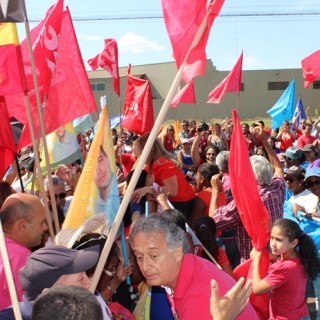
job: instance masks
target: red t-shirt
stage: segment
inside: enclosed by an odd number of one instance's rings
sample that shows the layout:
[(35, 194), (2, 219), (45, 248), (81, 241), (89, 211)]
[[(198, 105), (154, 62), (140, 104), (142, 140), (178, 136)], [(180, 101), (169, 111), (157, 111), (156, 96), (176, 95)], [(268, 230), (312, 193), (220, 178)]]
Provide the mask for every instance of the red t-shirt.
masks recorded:
[(195, 197), (194, 191), (191, 185), (187, 181), (185, 177), (180, 168), (176, 167), (173, 162), (162, 157), (161, 156), (152, 166), (152, 174), (156, 183), (161, 187), (164, 185), (163, 182), (164, 180), (169, 178), (175, 176), (177, 180), (178, 188), (177, 195), (174, 197), (169, 197), (169, 200), (173, 202), (181, 202), (190, 200)]
[[(208, 189), (203, 190), (196, 195), (196, 198), (199, 198), (205, 203), (206, 207), (205, 211), (202, 213), (208, 216), (209, 212), (210, 205), (212, 193), (212, 188), (206, 188)], [(223, 206), (225, 206), (227, 203), (226, 195), (224, 191), (223, 190), (219, 192), (218, 199), (218, 207)]]
[(133, 154), (123, 153), (122, 156), (122, 161), (123, 171), (124, 177), (126, 177), (130, 171), (131, 171), (136, 160), (135, 156)]
[(302, 149), (305, 145), (309, 144), (313, 144), (314, 141), (318, 139), (316, 137), (311, 135), (309, 136), (308, 136), (303, 135), (299, 137), (297, 141), (297, 145), (299, 149)]
[(163, 138), (164, 144), (163, 142), (164, 148), (168, 151), (174, 151), (175, 143), (174, 137), (170, 138), (167, 134), (163, 136), (164, 140)]
[(276, 286), (276, 288), (271, 291), (270, 306), (270, 319), (284, 319), (297, 320), (308, 315), (308, 311), (305, 296), (307, 281), (307, 277), (305, 273), (304, 268), (299, 258), (296, 258), (283, 261), (278, 261), (270, 266), (267, 276), (263, 279), (272, 286)]

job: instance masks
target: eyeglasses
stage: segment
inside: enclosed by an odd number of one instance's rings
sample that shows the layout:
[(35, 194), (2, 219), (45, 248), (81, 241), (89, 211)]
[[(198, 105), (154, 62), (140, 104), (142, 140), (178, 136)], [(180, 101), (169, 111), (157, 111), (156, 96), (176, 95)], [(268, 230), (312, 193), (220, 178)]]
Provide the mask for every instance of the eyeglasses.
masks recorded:
[[(63, 193), (55, 194), (55, 197), (56, 201), (59, 196), (59, 199), (65, 199), (66, 197), (66, 193), (65, 192), (61, 192)], [(51, 199), (50, 195), (48, 195), (49, 201)]]
[(286, 156), (283, 156), (284, 160), (292, 161), (295, 160), (291, 158)]
[(306, 187), (309, 189), (315, 186), (320, 186), (320, 179), (316, 179), (318, 180), (310, 181), (306, 182)]
[(215, 156), (215, 153), (206, 153), (207, 156)]
[(296, 179), (289, 177), (284, 177), (284, 180), (287, 182), (292, 183), (297, 180), (298, 179)]

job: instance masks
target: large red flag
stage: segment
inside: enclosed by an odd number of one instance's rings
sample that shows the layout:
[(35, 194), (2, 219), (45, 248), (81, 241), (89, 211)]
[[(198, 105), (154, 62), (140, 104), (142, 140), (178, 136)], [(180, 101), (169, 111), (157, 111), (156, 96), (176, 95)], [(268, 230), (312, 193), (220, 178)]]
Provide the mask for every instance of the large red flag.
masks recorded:
[(16, 149), (13, 137), (8, 113), (6, 105), (5, 97), (0, 96), (0, 117), (1, 121), (0, 128), (0, 179), (2, 178), (11, 163), (13, 162)]
[(310, 84), (316, 80), (316, 78), (320, 76), (320, 50), (318, 50), (305, 58), (301, 61), (304, 79), (305, 80), (304, 85), (305, 88), (308, 88)]
[(238, 60), (233, 68), (225, 79), (216, 87), (209, 93), (208, 99), (207, 103), (220, 103), (226, 91), (227, 92), (239, 92), (241, 87), (242, 66), (243, 56), (243, 52), (242, 52)]
[[(48, 134), (60, 126), (65, 124), (70, 121), (83, 115), (96, 111), (96, 107), (93, 95), (84, 65), (77, 41), (72, 21), (68, 8), (63, 14), (61, 29), (64, 31), (60, 34), (59, 41), (58, 54), (52, 80), (44, 110), (44, 121), (46, 134)], [(27, 124), (18, 146), (20, 148), (31, 143), (29, 128)], [(36, 133), (39, 127), (39, 121), (37, 115), (34, 118)], [(33, 102), (33, 115), (37, 113), (35, 105)]]
[(142, 135), (151, 131), (154, 123), (153, 103), (151, 89), (149, 81), (147, 80), (137, 78), (130, 75), (131, 69), (131, 65), (129, 65), (127, 73), (127, 83), (125, 96), (123, 117), (122, 126), (127, 129), (138, 134)]
[(176, 107), (179, 103), (183, 103), (194, 104), (196, 103), (194, 87), (194, 81), (192, 80), (184, 86), (176, 95), (173, 99), (171, 103), (172, 108), (173, 107)]
[(50, 12), (46, 17), (43, 25), (33, 46), (34, 55), (35, 63), (37, 68), (40, 72), (40, 77), (41, 81), (39, 81), (44, 87), (46, 93), (48, 92), (50, 87), (55, 67), (58, 54), (59, 38), (63, 13), (63, 0), (58, 0)]
[[(270, 237), (270, 217), (266, 207), (263, 203), (259, 194), (257, 184), (248, 155), (246, 144), (242, 131), (240, 122), (236, 111), (232, 109), (233, 129), (233, 133), (231, 143), (229, 163), (229, 170), (232, 194), (236, 204), (242, 223), (251, 239), (254, 247), (258, 250), (265, 250), (260, 263), (260, 271), (261, 275), (266, 274), (269, 266), (269, 256), (265, 249)], [(251, 301), (256, 310), (263, 319), (268, 319), (268, 296), (266, 294), (261, 296), (252, 296)], [(238, 266), (234, 273), (235, 277), (244, 276), (250, 278), (252, 273), (250, 269), (250, 261), (242, 265)]]
[(214, 20), (218, 15), (225, 0), (218, 0), (214, 1), (207, 6), (207, 0), (199, 0), (195, 1), (183, 0), (162, 0), (162, 6), (164, 18), (167, 30), (173, 50), (173, 55), (178, 69), (179, 69), (184, 60), (201, 23), (205, 17), (208, 9), (210, 13), (208, 16), (205, 30), (201, 38), (194, 48), (192, 49), (186, 62), (186, 65), (183, 72), (182, 79), (188, 84), (193, 77), (205, 74), (206, 58), (205, 50), (211, 27)]
[(117, 43), (115, 39), (109, 38), (111, 39), (105, 39), (104, 42), (105, 45), (103, 51), (97, 55), (93, 58), (88, 60), (88, 63), (93, 71), (100, 67), (104, 69), (110, 73), (113, 78), (113, 85), (115, 93), (120, 97), (120, 81), (118, 63), (118, 52)]

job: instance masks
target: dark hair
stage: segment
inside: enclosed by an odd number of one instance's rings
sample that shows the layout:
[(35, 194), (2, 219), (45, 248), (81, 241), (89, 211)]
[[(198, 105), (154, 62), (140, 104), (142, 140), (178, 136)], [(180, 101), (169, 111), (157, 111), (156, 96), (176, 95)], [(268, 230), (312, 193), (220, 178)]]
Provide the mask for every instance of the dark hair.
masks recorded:
[(0, 184), (0, 210), (6, 198), (12, 194), (15, 193), (13, 189), (9, 183), (5, 181), (1, 181)]
[(204, 150), (201, 155), (202, 160), (205, 161), (206, 161), (206, 154), (209, 149), (214, 149), (215, 155), (216, 156), (220, 153), (220, 149), (216, 146), (212, 145), (208, 145), (210, 146), (207, 146)]
[(309, 278), (313, 280), (316, 278), (320, 270), (320, 260), (317, 254), (317, 249), (311, 237), (307, 235), (304, 231), (300, 229), (299, 225), (295, 221), (288, 219), (280, 219), (274, 222), (273, 227), (279, 227), (284, 233), (287, 238), (288, 236), (290, 243), (296, 239), (298, 240), (297, 251), (299, 255), (301, 261), (304, 267), (305, 272)]
[(101, 306), (93, 294), (89, 290), (76, 286), (64, 286), (60, 285), (49, 289), (39, 296), (35, 302), (33, 307), (32, 320), (49, 320), (53, 319), (66, 320), (93, 319), (102, 320), (103, 318)]
[(202, 176), (208, 181), (206, 182), (210, 182), (211, 179), (213, 175), (219, 174), (219, 170), (220, 171), (217, 165), (213, 163), (204, 163), (199, 166), (198, 171), (201, 175)]
[[(214, 220), (210, 217), (208, 216), (202, 216), (198, 218), (197, 218), (194, 224), (194, 230), (196, 235), (200, 241), (203, 245), (213, 257), (216, 260), (218, 260), (218, 249), (219, 249), (216, 238), (215, 233), (216, 235), (216, 224)], [(204, 258), (210, 261), (212, 261), (211, 260), (204, 250), (201, 256)]]

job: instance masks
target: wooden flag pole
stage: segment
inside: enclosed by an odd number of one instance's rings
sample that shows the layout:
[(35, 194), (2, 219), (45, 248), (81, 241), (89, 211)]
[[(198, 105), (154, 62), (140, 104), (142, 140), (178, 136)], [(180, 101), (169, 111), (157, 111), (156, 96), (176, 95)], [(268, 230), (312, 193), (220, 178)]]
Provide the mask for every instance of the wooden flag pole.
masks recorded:
[[(57, 208), (55, 199), (55, 195), (53, 189), (53, 183), (51, 174), (51, 170), (49, 157), (46, 140), (44, 124), (41, 104), (39, 91), (34, 58), (30, 33), (29, 23), (25, 21), (25, 27), (27, 43), (31, 66), (33, 79), (35, 90), (39, 120), (40, 128), (40, 132), (42, 139), (46, 165), (47, 174), (49, 185), (49, 191), (51, 200), (54, 222), (55, 227), (55, 231), (57, 234), (60, 230), (60, 228), (58, 219)], [(44, 185), (44, 181), (42, 175), (38, 153), (39, 152), (35, 148), (34, 153), (38, 155), (35, 157), (38, 170), (40, 184), (41, 190), (43, 197), (45, 197)], [(54, 241), (54, 238), (51, 239)], [(46, 200), (43, 202), (47, 202)], [(51, 225), (51, 218), (50, 223)], [(33, 134), (34, 137), (34, 131)]]
[(18, 299), (15, 287), (12, 273), (9, 260), (7, 249), (5, 243), (5, 241), (2, 227), (2, 223), (0, 221), (0, 250), (4, 268), (5, 273), (9, 289), (9, 292), (12, 304), (14, 315), (16, 320), (22, 320), (21, 312), (20, 311)]
[(157, 138), (159, 130), (165, 118), (173, 98), (181, 81), (184, 66), (192, 49), (197, 45), (205, 30), (208, 17), (210, 13), (207, 9), (206, 14), (200, 25), (196, 34), (179, 69), (171, 86), (150, 134), (146, 144), (139, 159), (125, 194), (111, 228), (109, 235), (99, 259), (90, 287), (90, 291), (94, 293), (102, 272), (113, 243), (117, 235), (118, 230), (122, 221), (124, 214), (129, 203), (133, 192), (154, 142)]

